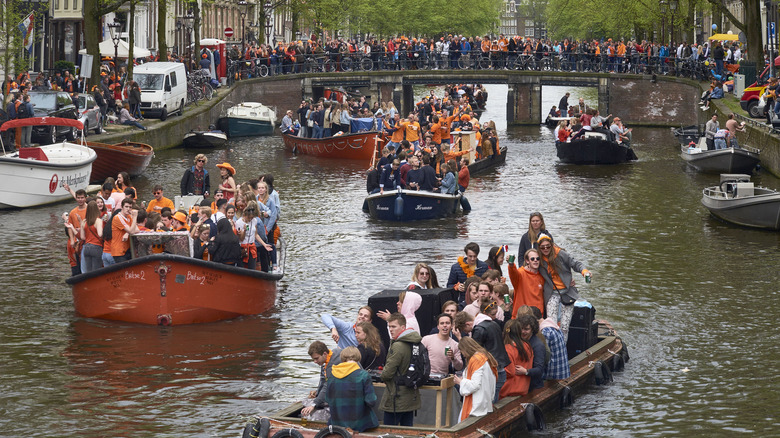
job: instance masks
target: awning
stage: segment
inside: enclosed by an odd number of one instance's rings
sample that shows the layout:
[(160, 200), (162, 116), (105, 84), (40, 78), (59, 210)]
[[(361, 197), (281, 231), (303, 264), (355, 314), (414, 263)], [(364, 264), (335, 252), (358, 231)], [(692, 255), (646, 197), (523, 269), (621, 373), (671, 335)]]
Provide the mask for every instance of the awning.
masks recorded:
[(47, 125), (54, 126), (69, 126), (74, 127), (80, 130), (83, 130), (83, 125), (81, 121), (73, 119), (60, 118), (54, 117), (31, 117), (33, 118), (15, 119), (3, 123), (0, 127), (0, 132), (9, 129), (27, 126), (43, 126)]
[[(114, 57), (115, 53), (115, 48), (113, 40), (107, 39), (99, 44), (100, 55), (103, 56)], [(120, 58), (127, 58), (129, 55), (129, 44), (123, 40), (119, 40), (119, 43), (117, 47), (117, 56)], [(151, 55), (151, 52), (147, 49), (134, 46), (134, 50), (133, 57), (138, 58), (147, 57)], [(79, 54), (87, 54), (86, 48), (79, 50)]]
[(709, 40), (722, 41), (738, 41), (739, 37), (735, 34), (714, 34), (708, 38)]

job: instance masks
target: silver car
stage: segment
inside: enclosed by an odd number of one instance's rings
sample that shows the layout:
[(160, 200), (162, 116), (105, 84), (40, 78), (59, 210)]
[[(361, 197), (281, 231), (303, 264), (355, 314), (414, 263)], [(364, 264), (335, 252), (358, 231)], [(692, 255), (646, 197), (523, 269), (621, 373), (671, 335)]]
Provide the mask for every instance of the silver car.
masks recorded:
[(88, 131), (92, 130), (97, 134), (102, 133), (102, 115), (99, 107), (91, 94), (80, 94), (78, 97), (78, 115), (79, 119), (84, 125), (84, 135), (86, 136)]

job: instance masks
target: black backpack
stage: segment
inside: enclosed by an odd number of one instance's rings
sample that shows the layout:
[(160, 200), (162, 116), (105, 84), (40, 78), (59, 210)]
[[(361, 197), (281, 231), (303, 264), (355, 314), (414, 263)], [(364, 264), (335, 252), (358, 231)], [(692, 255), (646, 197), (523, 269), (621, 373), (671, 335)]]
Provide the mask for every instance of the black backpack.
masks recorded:
[(32, 117), (32, 114), (30, 114), (25, 103), (21, 103), (18, 108), (17, 111), (17, 118), (20, 119), (28, 118)]
[(416, 389), (424, 385), (428, 381), (431, 371), (428, 353), (426, 347), (420, 343), (411, 343), (411, 358), (409, 368), (402, 376), (399, 372), (395, 380), (396, 384)]

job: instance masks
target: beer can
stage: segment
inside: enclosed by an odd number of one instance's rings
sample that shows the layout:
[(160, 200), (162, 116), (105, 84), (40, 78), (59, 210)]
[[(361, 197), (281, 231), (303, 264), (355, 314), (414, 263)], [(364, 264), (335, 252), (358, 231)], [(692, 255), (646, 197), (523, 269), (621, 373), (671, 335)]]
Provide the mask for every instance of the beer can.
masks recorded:
[(449, 355), (448, 354), (451, 348), (450, 346), (445, 346), (445, 355)]
[(506, 294), (502, 297), (504, 298), (504, 302), (508, 304), (510, 302), (510, 298), (508, 294)]

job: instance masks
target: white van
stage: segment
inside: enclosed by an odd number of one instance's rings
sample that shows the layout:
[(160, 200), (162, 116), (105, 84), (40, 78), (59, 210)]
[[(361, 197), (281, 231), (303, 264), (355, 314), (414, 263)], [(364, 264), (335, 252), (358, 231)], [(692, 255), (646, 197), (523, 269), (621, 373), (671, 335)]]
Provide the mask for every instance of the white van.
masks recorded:
[(183, 63), (169, 62), (150, 62), (134, 67), (133, 72), (133, 79), (139, 84), (141, 91), (141, 111), (144, 117), (158, 117), (165, 121), (168, 115), (174, 113), (182, 114), (187, 96), (187, 80), (185, 67)]

